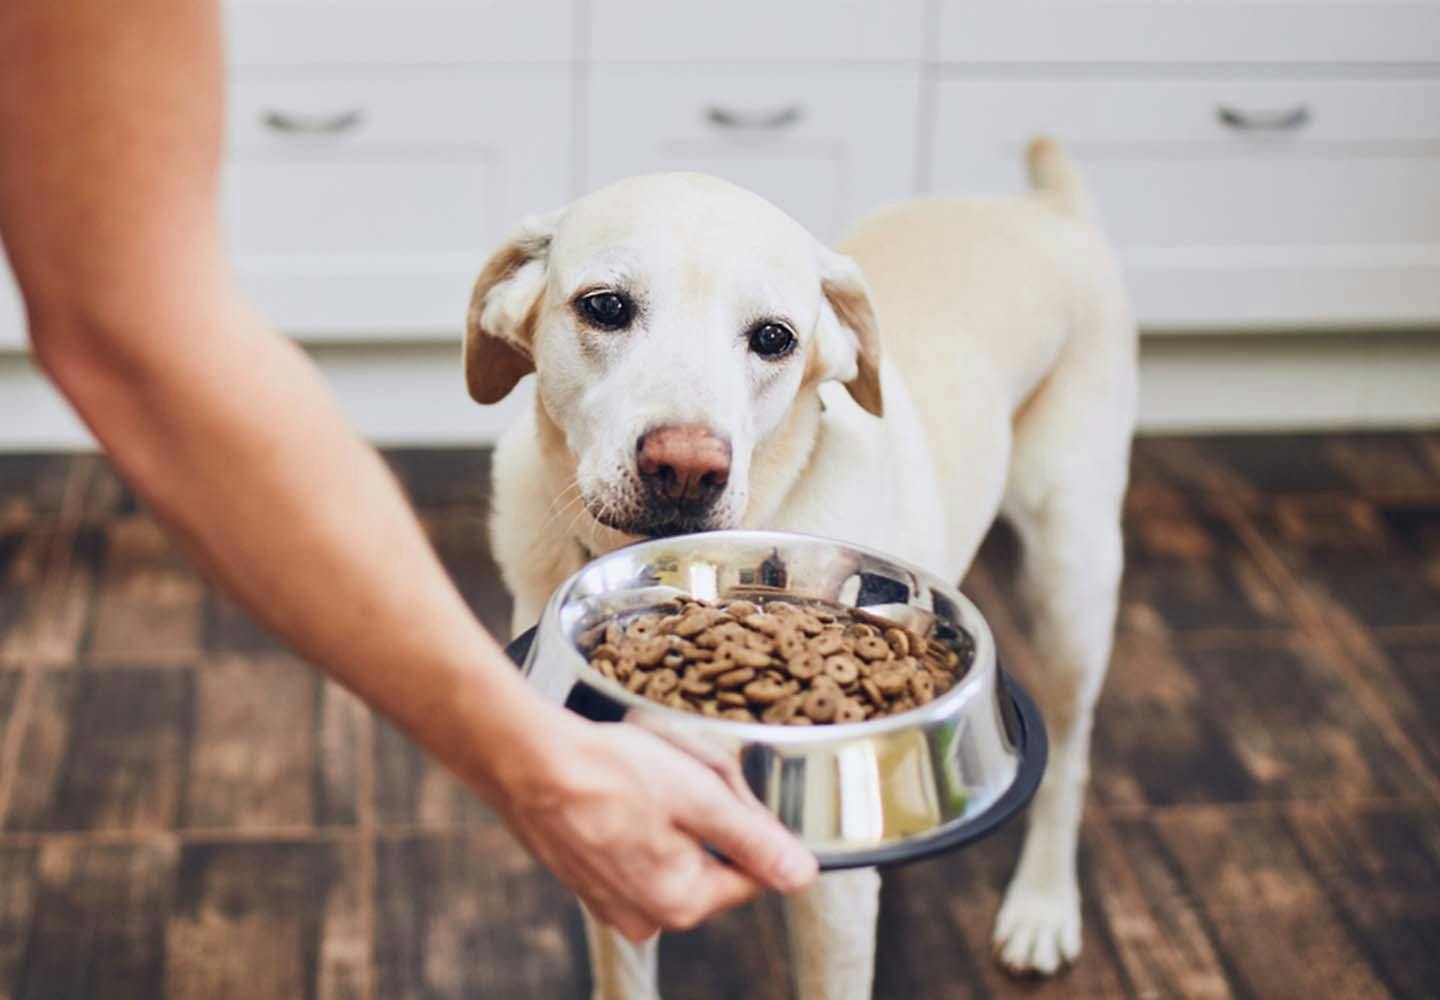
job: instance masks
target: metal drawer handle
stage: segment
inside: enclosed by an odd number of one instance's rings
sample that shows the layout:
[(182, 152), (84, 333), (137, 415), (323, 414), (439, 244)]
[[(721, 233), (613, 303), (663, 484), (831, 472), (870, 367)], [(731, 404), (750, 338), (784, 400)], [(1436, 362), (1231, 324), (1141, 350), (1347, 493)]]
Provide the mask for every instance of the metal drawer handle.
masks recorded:
[(772, 111), (764, 112), (743, 112), (712, 105), (706, 108), (705, 117), (711, 124), (728, 129), (754, 131), (777, 131), (785, 129), (798, 123), (804, 117), (804, 108), (799, 105), (792, 105)]
[(1222, 105), (1216, 108), (1217, 119), (1224, 125), (1230, 128), (1243, 131), (1291, 131), (1300, 129), (1311, 121), (1311, 113), (1307, 105), (1301, 104), (1287, 110), (1276, 112), (1249, 112)]
[(353, 130), (362, 122), (364, 116), (362, 110), (354, 109), (332, 115), (306, 115), (272, 109), (266, 109), (262, 115), (263, 124), (273, 131), (289, 134), (324, 135), (337, 135)]

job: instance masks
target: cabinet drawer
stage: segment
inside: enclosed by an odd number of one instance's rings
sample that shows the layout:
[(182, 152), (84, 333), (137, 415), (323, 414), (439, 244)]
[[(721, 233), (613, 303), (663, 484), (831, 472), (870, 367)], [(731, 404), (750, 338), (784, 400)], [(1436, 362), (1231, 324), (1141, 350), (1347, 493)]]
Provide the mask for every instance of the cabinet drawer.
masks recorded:
[(631, 174), (685, 169), (719, 175), (764, 195), (823, 239), (833, 240), (848, 223), (877, 202), (913, 192), (919, 74), (917, 70), (855, 70), (844, 73), (759, 73), (746, 67), (677, 74), (669, 70), (599, 68), (592, 74), (589, 111), (588, 181), (592, 187)]
[[(296, 85), (242, 83), (234, 88), (223, 203), (229, 241), (245, 283), (280, 327), (305, 338), (454, 333), (461, 327), (470, 284), (486, 256), (525, 213), (561, 205), (569, 194), (570, 87), (567, 78), (542, 76), (375, 81), (359, 77)], [(299, 131), (264, 124), (277, 108), (303, 126)]]
[(575, 0), (528, 0), (524, 3), (505, 3), (495, 0), (297, 0), (226, 0), (224, 8), (228, 59), (235, 67), (410, 63), (415, 64), (504, 63), (568, 60), (573, 54)]
[(1140, 85), (1132, 81), (963, 82), (943, 81), (938, 94), (933, 184), (937, 190), (1014, 189), (1021, 179), (1021, 150), (1031, 134), (1056, 134), (1079, 161), (1098, 200), (1103, 220), (1129, 271), (1142, 321), (1158, 326), (1230, 326), (1253, 323), (1298, 324), (1426, 323), (1440, 318), (1440, 82), (1190, 81)]
[(1240, 2), (1236, 0), (1145, 0), (1125, 2), (1097, 2), (1093, 0), (941, 0), (940, 59), (955, 63), (1041, 62), (1058, 63), (1364, 63), (1433, 61), (1440, 50), (1440, 5), (1432, 3), (1353, 2), (1333, 3), (1287, 0)]
[(882, 4), (869, 0), (740, 0), (688, 0), (682, 4), (667, 0), (594, 0), (591, 18), (589, 56), (595, 62), (712, 60), (726, 62), (768, 60), (781, 62), (837, 60), (918, 60), (925, 55), (926, 0), (894, 0)]

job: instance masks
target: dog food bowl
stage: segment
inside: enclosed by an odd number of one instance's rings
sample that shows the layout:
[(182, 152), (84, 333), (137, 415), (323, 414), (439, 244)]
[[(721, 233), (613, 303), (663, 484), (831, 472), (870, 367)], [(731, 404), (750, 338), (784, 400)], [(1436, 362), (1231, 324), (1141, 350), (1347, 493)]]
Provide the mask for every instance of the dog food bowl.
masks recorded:
[[(822, 538), (778, 532), (723, 531), (652, 540), (617, 550), (586, 565), (555, 592), (537, 627), (512, 643), (509, 651), (542, 694), (595, 721), (624, 721), (646, 727), (733, 775), (741, 775), (755, 796), (815, 853), (823, 870), (901, 863), (954, 849), (991, 832), (1024, 808), (1038, 786), (1047, 758), (1044, 726), (1032, 699), (1000, 670), (992, 634), (978, 610), (949, 583), (888, 556)], [(722, 720), (671, 708), (632, 693), (590, 666), (577, 647), (577, 638), (599, 622), (650, 607), (681, 593), (710, 600), (783, 598), (862, 608), (942, 642), (964, 632), (973, 640), (974, 657), (968, 671), (956, 684), (931, 702), (900, 714), (834, 725), (790, 726)]]

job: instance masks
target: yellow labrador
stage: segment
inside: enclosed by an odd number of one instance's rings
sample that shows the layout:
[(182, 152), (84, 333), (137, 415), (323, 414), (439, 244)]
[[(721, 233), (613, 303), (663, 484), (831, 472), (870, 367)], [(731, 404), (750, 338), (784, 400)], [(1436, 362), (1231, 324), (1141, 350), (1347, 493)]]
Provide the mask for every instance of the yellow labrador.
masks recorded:
[[(1056, 144), (1041, 138), (1027, 153), (1032, 190), (1019, 196), (918, 200), (883, 209), (859, 223), (837, 254), (768, 202), (723, 181), (699, 175), (654, 175), (625, 180), (528, 222), (488, 263), (474, 288), (464, 352), (468, 390), (479, 403), (495, 403), (534, 370), (538, 404), (503, 435), (494, 463), (494, 550), (515, 603), (515, 628), (533, 624), (552, 590), (588, 558), (647, 536), (739, 526), (804, 531), (873, 546), (959, 581), (996, 513), (1012, 521), (1023, 544), (1025, 591), (1046, 673), (1039, 691), (1054, 750), (1032, 810), (1021, 859), (998, 917), (994, 941), (1000, 961), (1014, 970), (1052, 972), (1079, 954), (1081, 913), (1075, 863), (1093, 709), (1110, 653), (1122, 559), (1120, 517), (1136, 403), (1136, 334), (1119, 274), (1075, 171)], [(786, 905), (801, 1000), (869, 997), (880, 878), (870, 870), (830, 875)], [(597, 996), (606, 1000), (655, 996), (656, 942), (634, 945), (591, 920), (588, 930)]]

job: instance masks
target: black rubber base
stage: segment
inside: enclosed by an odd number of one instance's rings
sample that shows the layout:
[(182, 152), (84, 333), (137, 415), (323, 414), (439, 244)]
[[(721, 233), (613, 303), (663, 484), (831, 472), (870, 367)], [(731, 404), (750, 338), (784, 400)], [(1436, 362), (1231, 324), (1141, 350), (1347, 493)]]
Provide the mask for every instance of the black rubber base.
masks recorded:
[[(958, 849), (990, 835), (1023, 810), (1033, 797), (1043, 776), (1048, 756), (1048, 740), (1042, 717), (1034, 701), (1017, 682), (999, 670), (1000, 684), (1011, 700), (1013, 730), (1011, 734), (1020, 754), (1021, 763), (1011, 787), (983, 813), (911, 842), (837, 854), (817, 853), (820, 870), (827, 871), (866, 867), (889, 867), (921, 860)], [(513, 640), (506, 648), (507, 655), (518, 665), (524, 664), (536, 631), (532, 628)], [(618, 715), (603, 711), (597, 721), (617, 721)], [(616, 704), (609, 699), (604, 699), (610, 705)], [(586, 710), (587, 717), (596, 717)]]

